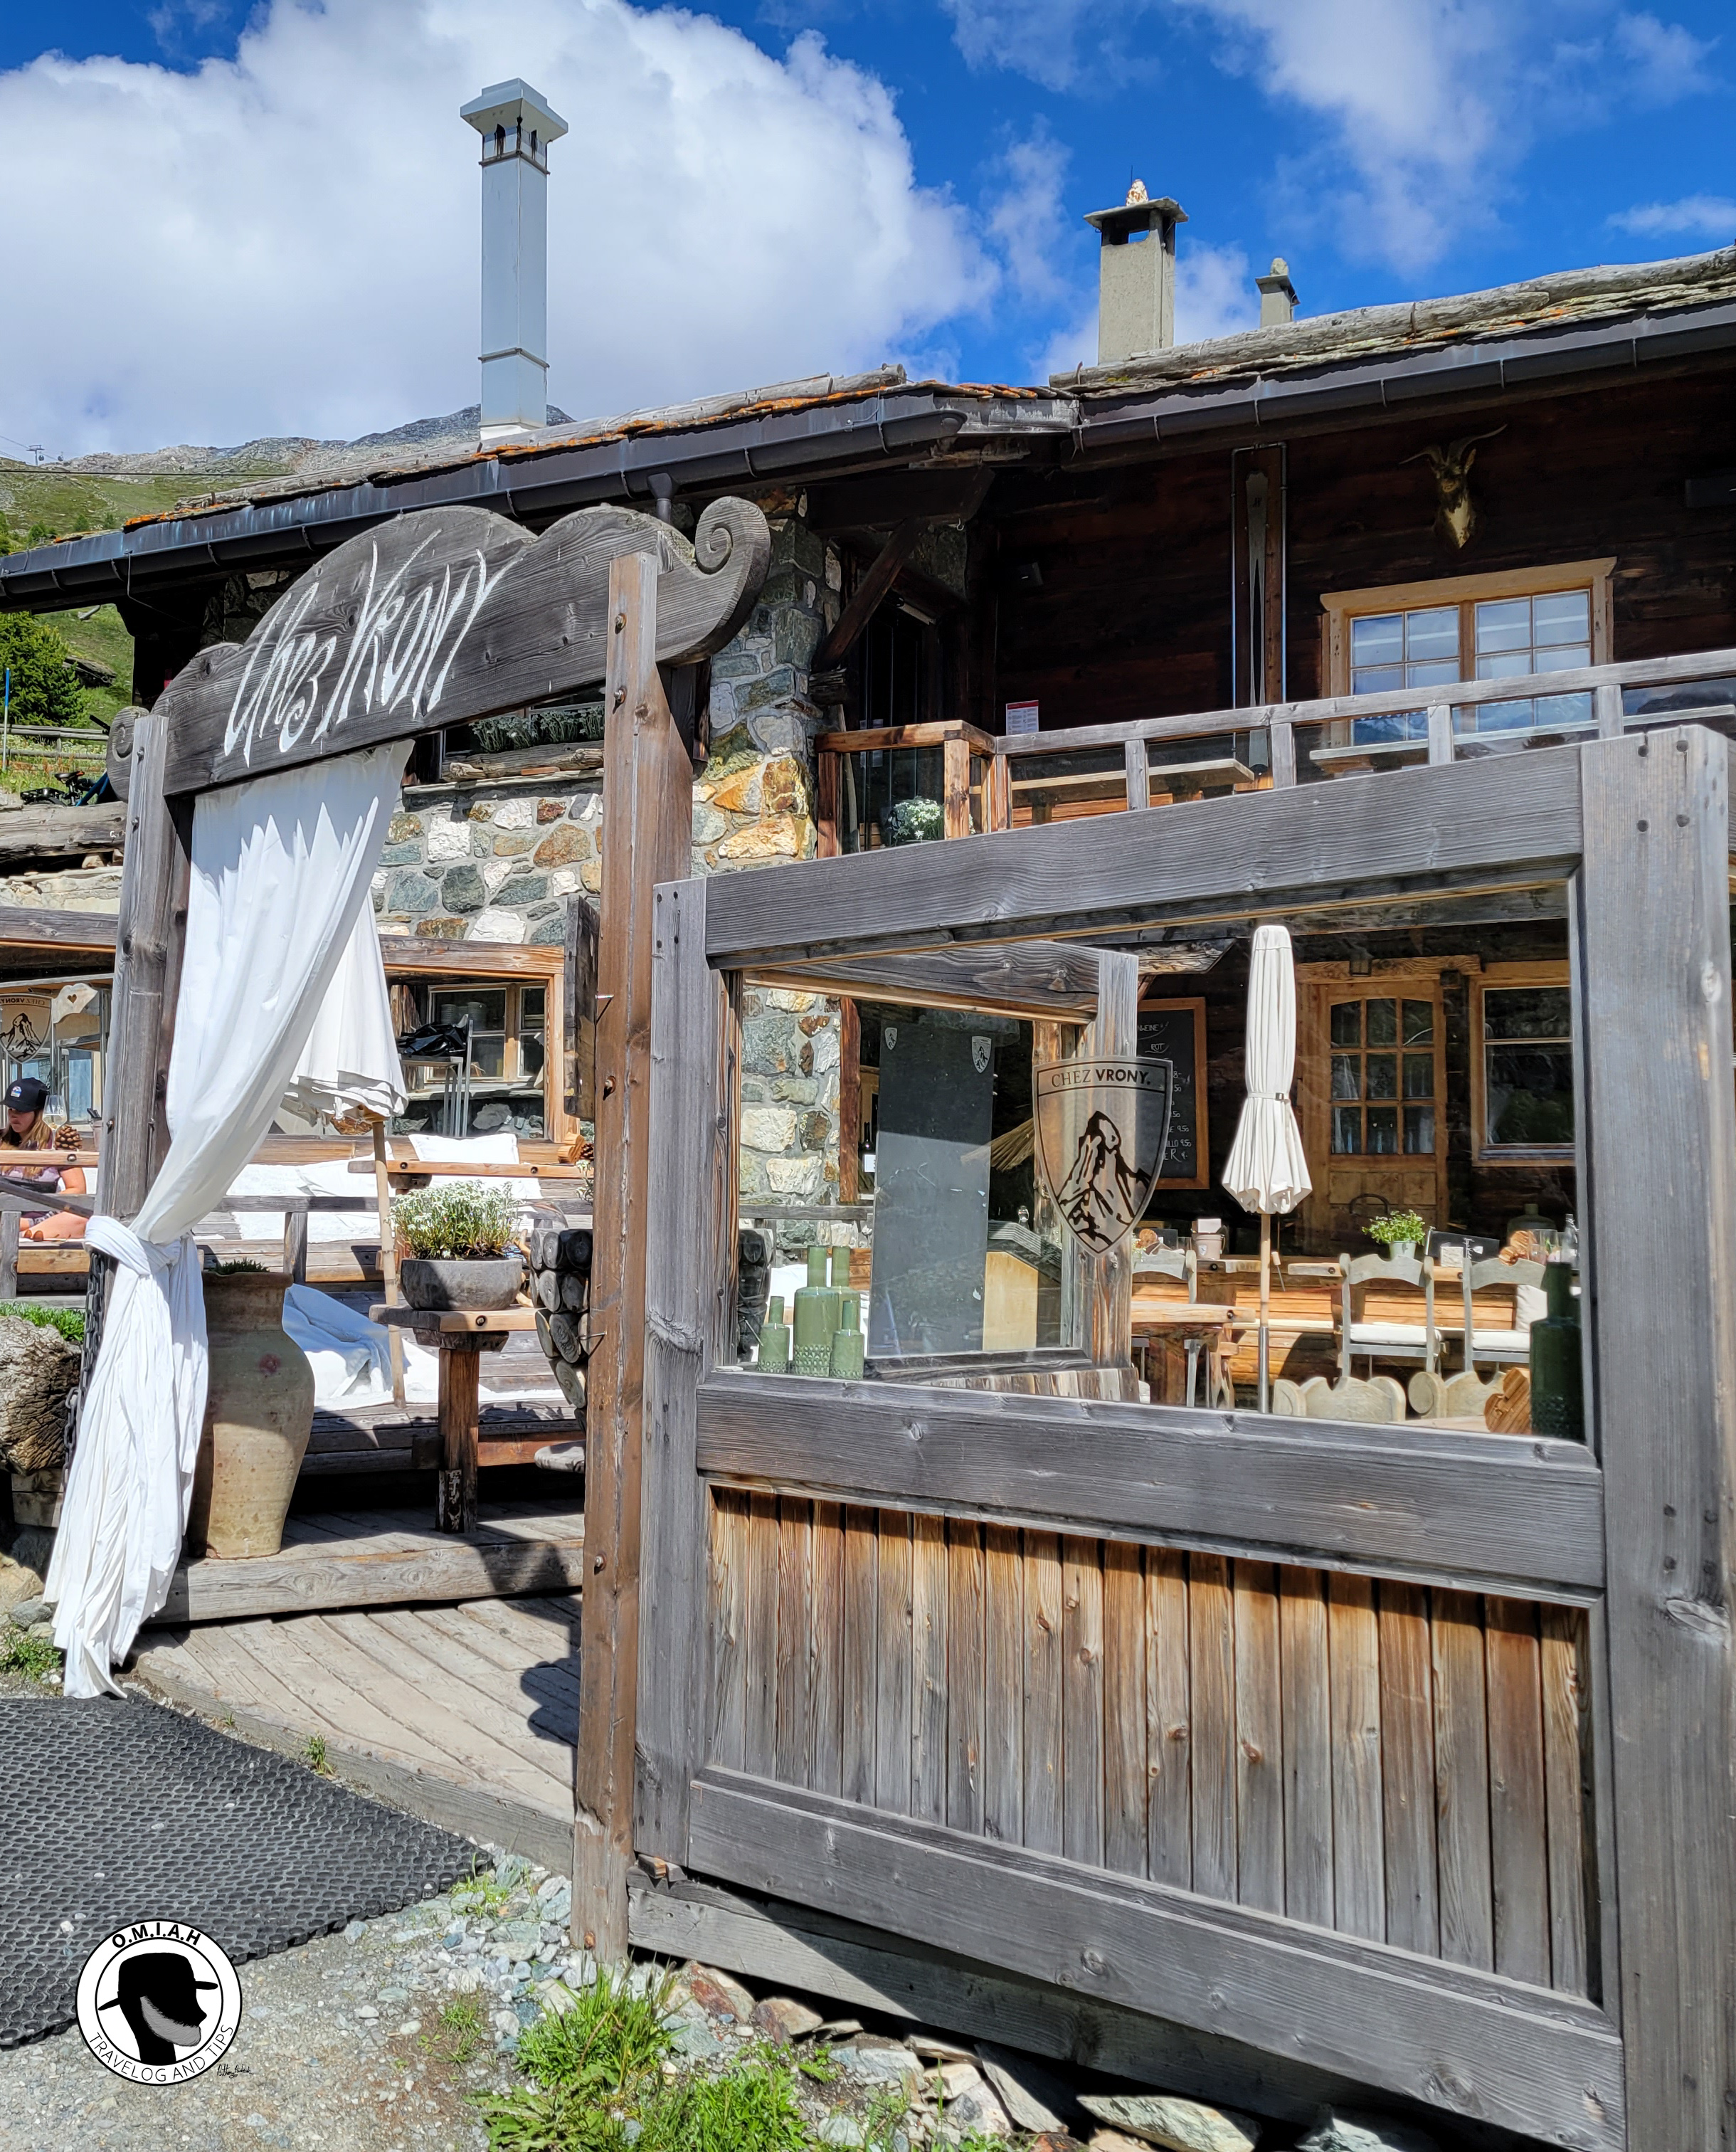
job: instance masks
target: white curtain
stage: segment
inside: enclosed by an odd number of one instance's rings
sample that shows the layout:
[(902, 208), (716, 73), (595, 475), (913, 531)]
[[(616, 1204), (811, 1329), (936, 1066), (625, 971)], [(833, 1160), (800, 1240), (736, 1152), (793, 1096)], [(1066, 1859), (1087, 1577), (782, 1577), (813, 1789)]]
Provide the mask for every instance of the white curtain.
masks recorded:
[(402, 741), (200, 794), (194, 815), (190, 907), (166, 1101), (171, 1148), (134, 1221), (94, 1220), (87, 1240), (119, 1263), (68, 1483), (46, 1595), (56, 1606), (54, 1642), (66, 1655), (65, 1693), (84, 1698), (116, 1688), (109, 1672), (166, 1597), (185, 1530), (206, 1393), (206, 1342), (199, 1259), (190, 1228), (218, 1203), (266, 1132), (290, 1084), (365, 906), (409, 748)]
[(1287, 1215), (1311, 1191), (1311, 1180), (1289, 1095), (1294, 1076), (1297, 1019), (1293, 963), (1289, 933), (1282, 925), (1265, 924), (1257, 928), (1253, 944), (1247, 1011), (1245, 1057), (1246, 1099), (1222, 1185), (1246, 1210)]
[(336, 1118), (362, 1111), (382, 1120), (402, 1113), (406, 1102), (376, 921), (372, 906), (364, 904), (286, 1090), (284, 1102), (306, 1115), (322, 1114)]

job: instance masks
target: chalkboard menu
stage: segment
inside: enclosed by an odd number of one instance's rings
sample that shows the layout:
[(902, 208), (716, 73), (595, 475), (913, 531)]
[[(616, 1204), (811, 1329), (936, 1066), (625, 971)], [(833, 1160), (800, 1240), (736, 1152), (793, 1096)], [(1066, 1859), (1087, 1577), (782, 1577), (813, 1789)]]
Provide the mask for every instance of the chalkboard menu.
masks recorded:
[(1141, 1002), (1138, 1010), (1137, 1051), (1141, 1056), (1167, 1058), (1173, 1066), (1173, 1101), (1167, 1147), (1156, 1189), (1200, 1189), (1209, 1185), (1209, 1158), (1207, 1130), (1205, 1002), (1202, 997)]

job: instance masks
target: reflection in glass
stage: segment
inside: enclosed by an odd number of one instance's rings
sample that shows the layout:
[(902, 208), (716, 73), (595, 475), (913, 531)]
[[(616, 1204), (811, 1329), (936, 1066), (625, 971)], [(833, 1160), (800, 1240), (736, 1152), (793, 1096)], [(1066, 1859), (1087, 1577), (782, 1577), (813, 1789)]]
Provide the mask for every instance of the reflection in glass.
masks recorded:
[(1431, 1044), (1434, 1038), (1434, 1004), (1428, 1001), (1407, 999), (1403, 1003), (1403, 1043), (1407, 1046)]
[(1359, 1058), (1354, 1055), (1334, 1054), (1332, 1062), (1332, 1097), (1336, 1099), (1358, 1099), (1361, 1094), (1359, 1077)]
[(1335, 1046), (1356, 1047), (1361, 1044), (1361, 1002), (1358, 1002), (1334, 1003), (1331, 1011), (1331, 1042)]
[(1435, 1150), (1435, 1110), (1432, 1104), (1425, 1105), (1406, 1105), (1404, 1111), (1405, 1153), (1410, 1155), (1432, 1155)]
[(1370, 1106), (1367, 1111), (1368, 1154), (1371, 1155), (1390, 1155), (1397, 1153), (1397, 1109), (1390, 1106)]
[(1332, 1149), (1334, 1154), (1354, 1155), (1361, 1151), (1361, 1114), (1359, 1108), (1337, 1106), (1333, 1109), (1332, 1126)]
[(1407, 1053), (1404, 1058), (1404, 1094), (1407, 1099), (1424, 1099), (1432, 1098), (1434, 1092), (1434, 1058), (1432, 1053)]
[(1394, 1044), (1397, 1040), (1396, 1002), (1389, 999), (1373, 999), (1367, 1002), (1367, 1037), (1369, 1046), (1384, 1046)]
[(1397, 1097), (1397, 1060), (1394, 1055), (1370, 1053), (1366, 1058), (1366, 1094), (1369, 1099), (1387, 1099)]

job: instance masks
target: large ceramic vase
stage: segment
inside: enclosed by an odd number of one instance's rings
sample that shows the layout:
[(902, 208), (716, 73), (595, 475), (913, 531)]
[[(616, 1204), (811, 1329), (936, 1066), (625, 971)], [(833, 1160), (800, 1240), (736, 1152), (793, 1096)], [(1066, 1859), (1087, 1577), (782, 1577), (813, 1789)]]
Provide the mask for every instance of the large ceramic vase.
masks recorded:
[(187, 1532), (187, 1552), (231, 1559), (276, 1553), (281, 1546), (285, 1518), (309, 1439), (315, 1402), (315, 1377), (308, 1358), (282, 1328), (283, 1299), (290, 1278), (283, 1272), (207, 1275), (204, 1283), (209, 1352), (208, 1395)]

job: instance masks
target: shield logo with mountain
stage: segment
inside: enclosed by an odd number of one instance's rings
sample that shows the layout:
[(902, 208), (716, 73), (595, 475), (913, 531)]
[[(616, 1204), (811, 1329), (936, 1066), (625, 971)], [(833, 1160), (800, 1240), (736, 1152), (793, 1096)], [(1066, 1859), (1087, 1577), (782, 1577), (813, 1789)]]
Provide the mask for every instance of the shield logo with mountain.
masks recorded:
[(1173, 1064), (1164, 1058), (1129, 1058), (1110, 1060), (1075, 1060), (1038, 1064), (1035, 1073), (1035, 1155), (1043, 1186), (1069, 1228), (1093, 1256), (1108, 1253), (1132, 1230), (1141, 1218), (1167, 1148), (1173, 1084)]

